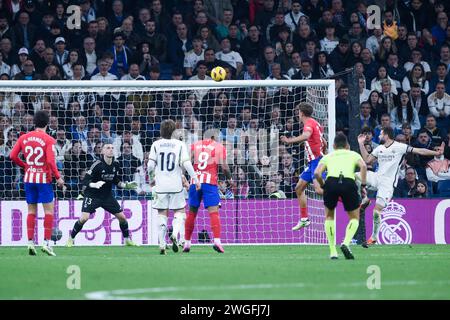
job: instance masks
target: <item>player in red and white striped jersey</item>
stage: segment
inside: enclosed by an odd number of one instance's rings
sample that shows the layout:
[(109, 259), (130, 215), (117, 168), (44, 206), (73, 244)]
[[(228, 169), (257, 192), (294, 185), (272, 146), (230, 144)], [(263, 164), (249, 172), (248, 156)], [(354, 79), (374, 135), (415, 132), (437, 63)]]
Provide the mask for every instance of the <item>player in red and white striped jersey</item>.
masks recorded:
[[(29, 240), (28, 249), (30, 255), (36, 255), (36, 251), (34, 245), (34, 233), (36, 222), (37, 204), (42, 202), (45, 214), (44, 223), (44, 237), (45, 243), (41, 250), (51, 256), (56, 256), (50, 245), (53, 223), (53, 215), (54, 207), (52, 181), (53, 175), (57, 180), (57, 184), (62, 187), (64, 183), (56, 166), (55, 151), (55, 140), (45, 132), (49, 121), (49, 117), (47, 113), (43, 111), (37, 111), (34, 117), (35, 130), (20, 136), (10, 155), (12, 161), (24, 169), (25, 173), (24, 180), (26, 198), (28, 205), (27, 228), (28, 240)], [(24, 156), (25, 162), (18, 157), (21, 152)]]
[(300, 219), (297, 225), (292, 228), (292, 230), (297, 230), (310, 225), (310, 222), (307, 211), (307, 199), (305, 191), (309, 183), (313, 183), (316, 193), (323, 194), (323, 190), (315, 179), (314, 172), (319, 162), (324, 154), (327, 147), (327, 143), (323, 136), (323, 128), (316, 120), (312, 118), (313, 108), (309, 103), (301, 103), (300, 106), (299, 120), (303, 123), (303, 132), (299, 137), (288, 138), (284, 136), (280, 137), (282, 142), (288, 144), (305, 142), (305, 151), (308, 163), (308, 164), (300, 176), (300, 179), (295, 188), (300, 207)]

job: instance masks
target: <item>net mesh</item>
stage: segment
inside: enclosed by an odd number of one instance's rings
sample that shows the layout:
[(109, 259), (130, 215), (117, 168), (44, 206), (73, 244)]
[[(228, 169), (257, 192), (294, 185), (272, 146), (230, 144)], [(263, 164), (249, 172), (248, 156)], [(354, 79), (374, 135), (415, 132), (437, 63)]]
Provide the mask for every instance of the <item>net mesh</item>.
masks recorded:
[[(18, 87), (0, 87), (0, 137), (1, 141), (0, 196), (2, 200), (24, 200), (23, 173), (8, 160), (9, 153), (19, 135), (33, 129), (33, 112), (44, 109), (51, 115), (48, 133), (57, 140), (57, 165), (66, 183), (65, 189), (55, 188), (55, 196), (61, 204), (57, 207), (74, 211), (80, 205), (71, 203), (81, 192), (84, 175), (92, 162), (99, 158), (102, 144), (109, 142), (114, 144), (116, 158), (122, 168), (120, 173), (122, 181), (137, 181), (138, 191), (114, 190), (116, 198), (123, 204), (136, 199), (133, 205), (142, 206), (137, 211), (129, 208), (124, 211), (128, 217), (138, 214), (143, 215), (136, 226), (130, 226), (131, 232), (142, 233), (142, 243), (153, 243), (157, 237), (149, 233), (154, 232), (155, 214), (151, 209), (152, 186), (146, 171), (146, 159), (152, 143), (159, 138), (160, 121), (170, 118), (176, 121), (179, 136), (188, 146), (201, 139), (206, 130), (214, 128), (220, 130), (220, 140), (226, 147), (234, 184), (228, 185), (225, 178), (220, 174), (222, 236), (224, 243), (325, 243), (323, 201), (308, 187), (308, 209), (312, 223), (309, 227), (300, 231), (290, 231), (299, 220), (299, 209), (294, 187), (305, 164), (303, 146), (297, 145), (286, 146), (280, 143), (280, 136), (299, 136), (302, 128), (298, 121), (298, 102), (306, 101), (314, 106), (314, 118), (322, 124), (328, 142), (329, 114), (329, 90), (327, 84), (304, 86), (295, 81), (290, 87), (276, 85), (251, 87), (221, 87), (217, 84), (200, 87), (170, 87), (170, 82), (163, 88), (121, 86), (119, 81), (116, 86), (100, 87)], [(9, 236), (17, 243), (26, 238), (26, 211), (18, 214), (10, 204), (2, 205), (2, 245)], [(197, 217), (193, 242), (208, 242), (212, 236), (207, 212), (201, 209)], [(71, 219), (74, 223), (80, 212), (55, 212), (66, 217), (57, 223), (65, 238), (71, 228)], [(85, 242), (92, 245), (96, 230), (103, 226), (100, 218), (99, 223), (91, 228), (85, 225)], [(115, 235), (108, 242), (114, 244)]]

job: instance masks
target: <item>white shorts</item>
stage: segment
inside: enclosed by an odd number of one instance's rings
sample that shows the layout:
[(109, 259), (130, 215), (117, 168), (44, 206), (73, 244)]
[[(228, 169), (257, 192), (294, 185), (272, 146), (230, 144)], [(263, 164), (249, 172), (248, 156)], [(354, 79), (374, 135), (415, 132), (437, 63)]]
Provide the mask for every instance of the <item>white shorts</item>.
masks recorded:
[(369, 190), (376, 190), (377, 192), (376, 199), (377, 197), (376, 203), (383, 207), (386, 207), (393, 197), (394, 189), (393, 183), (391, 179), (386, 179), (382, 176), (378, 176), (375, 172), (369, 171), (367, 173), (367, 186)]
[(182, 192), (176, 193), (154, 193), (154, 199), (152, 202), (152, 206), (154, 209), (167, 210), (165, 209), (174, 210), (185, 208), (186, 204), (185, 194), (182, 190)]

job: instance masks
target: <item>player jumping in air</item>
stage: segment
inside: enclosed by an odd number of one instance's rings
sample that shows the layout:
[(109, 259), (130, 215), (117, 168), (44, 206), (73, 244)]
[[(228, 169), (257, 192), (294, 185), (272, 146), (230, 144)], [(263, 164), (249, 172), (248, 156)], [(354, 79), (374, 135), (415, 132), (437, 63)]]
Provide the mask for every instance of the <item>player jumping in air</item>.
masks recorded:
[(308, 162), (307, 166), (301, 174), (299, 178), (300, 178), (295, 188), (300, 208), (300, 219), (297, 225), (292, 228), (293, 231), (309, 226), (311, 222), (308, 217), (307, 206), (307, 199), (305, 191), (309, 183), (313, 183), (315, 192), (320, 195), (324, 193), (314, 176), (314, 172), (319, 162), (323, 156), (327, 146), (326, 141), (323, 136), (323, 128), (316, 120), (312, 118), (313, 108), (309, 103), (300, 103), (299, 119), (303, 124), (303, 133), (297, 137), (288, 138), (284, 136), (281, 136), (281, 142), (289, 144), (305, 142), (305, 150)]
[(149, 156), (148, 169), (150, 175), (155, 171), (155, 180), (153, 208), (158, 209), (159, 229), (159, 236), (160, 254), (166, 255), (166, 239), (168, 216), (169, 209), (174, 211), (173, 230), (171, 239), (173, 252), (178, 252), (178, 247), (177, 236), (183, 226), (183, 222), (185, 215), (185, 207), (186, 203), (182, 177), (183, 176), (182, 167), (184, 167), (195, 184), (194, 188), (200, 190), (200, 184), (197, 178), (192, 165), (187, 148), (184, 142), (172, 137), (176, 127), (174, 120), (166, 120), (161, 123), (160, 131), (162, 139), (158, 140), (152, 144)]
[[(54, 209), (52, 181), (53, 175), (57, 180), (57, 185), (61, 187), (65, 184), (56, 166), (55, 153), (55, 146), (56, 141), (50, 136), (46, 134), (47, 125), (49, 121), (49, 117), (47, 113), (43, 111), (37, 111), (34, 116), (34, 120), (35, 130), (21, 136), (18, 140), (11, 152), (10, 156), (11, 160), (25, 170), (24, 180), (26, 199), (28, 206), (27, 227), (28, 243), (28, 250), (30, 255), (36, 255), (36, 251), (34, 241), (34, 236), (36, 221), (36, 216), (38, 203), (42, 203), (45, 215), (44, 220), (44, 237), (45, 243), (41, 250), (51, 256), (56, 256), (51, 246), (51, 239), (53, 223), (53, 213)], [(25, 161), (24, 163), (19, 157), (19, 153), (23, 154)]]
[(220, 253), (224, 253), (220, 237), (221, 230), (219, 212), (218, 213), (220, 200), (218, 186), (218, 166), (220, 165), (227, 179), (231, 182), (231, 172), (226, 161), (226, 150), (224, 146), (216, 141), (216, 137), (218, 136), (218, 132), (214, 130), (205, 131), (205, 139), (197, 142), (191, 145), (191, 155), (194, 160), (195, 171), (201, 184), (201, 190), (196, 189), (191, 185), (189, 192), (189, 205), (190, 209), (185, 224), (186, 229), (185, 232), (186, 241), (182, 252), (189, 252), (191, 245), (191, 239), (194, 228), (196, 216), (202, 200), (210, 216), (211, 229), (213, 233), (214, 239), (213, 249)]
[[(378, 163), (378, 172), (373, 172), (369, 171), (367, 174), (367, 188), (377, 191), (375, 207), (373, 211), (373, 230), (372, 235), (367, 242), (368, 246), (376, 243), (381, 221), (380, 215), (382, 211), (392, 199), (393, 193), (398, 181), (398, 172), (402, 161), (406, 153), (413, 152), (411, 153), (426, 156), (438, 156), (443, 153), (444, 143), (441, 146), (438, 151), (430, 150), (423, 148), (414, 148), (405, 144), (394, 141), (394, 130), (388, 126), (382, 130), (379, 136), (380, 141), (380, 145), (369, 154), (364, 146), (365, 135), (359, 135), (358, 140), (360, 152), (365, 162), (370, 166), (376, 159)], [(368, 197), (364, 197), (363, 204), (369, 201)], [(357, 173), (357, 182), (360, 182), (360, 177)]]
[(137, 246), (130, 238), (128, 226), (128, 222), (118, 202), (114, 197), (112, 191), (112, 185), (115, 184), (120, 188), (131, 190), (135, 189), (137, 185), (135, 182), (124, 182), (120, 181), (118, 174), (120, 170), (119, 163), (114, 160), (114, 146), (110, 143), (103, 145), (101, 158), (93, 163), (87, 172), (82, 184), (85, 186), (81, 217), (75, 223), (67, 243), (67, 247), (72, 247), (74, 244), (74, 240), (77, 234), (82, 230), (83, 226), (88, 220), (90, 216), (97, 208), (101, 207), (115, 216), (119, 220), (119, 224), (126, 246)]
[[(349, 222), (347, 226), (344, 240), (341, 246), (341, 249), (346, 259), (355, 259), (349, 247), (351, 241), (359, 226), (359, 212), (360, 200), (355, 179), (355, 169), (360, 168), (362, 194), (365, 194), (365, 190), (367, 167), (361, 156), (357, 153), (349, 150), (349, 145), (345, 134), (338, 134), (334, 140), (334, 147), (335, 151), (323, 157), (314, 173), (316, 179), (324, 191), (323, 196), (326, 214), (325, 229), (330, 248), (330, 259), (337, 259), (338, 256), (335, 245), (335, 209), (340, 197), (349, 217)], [(326, 169), (327, 177), (324, 183), (322, 176)]]

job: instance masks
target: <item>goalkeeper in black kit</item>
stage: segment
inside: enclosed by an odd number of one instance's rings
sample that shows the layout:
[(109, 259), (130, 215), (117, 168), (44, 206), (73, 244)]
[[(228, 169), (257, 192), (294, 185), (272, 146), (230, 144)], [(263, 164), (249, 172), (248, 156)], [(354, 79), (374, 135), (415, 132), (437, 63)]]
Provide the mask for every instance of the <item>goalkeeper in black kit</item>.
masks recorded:
[(82, 207), (82, 214), (78, 221), (75, 223), (67, 243), (67, 247), (72, 247), (74, 243), (74, 238), (81, 230), (89, 218), (90, 214), (94, 213), (97, 208), (101, 207), (115, 216), (119, 221), (121, 231), (127, 246), (137, 246), (130, 238), (127, 220), (118, 202), (114, 197), (112, 193), (112, 185), (115, 184), (120, 188), (131, 190), (136, 188), (137, 184), (133, 182), (124, 182), (120, 181), (118, 174), (120, 170), (119, 163), (114, 160), (114, 146), (111, 144), (106, 144), (103, 146), (101, 159), (94, 162), (86, 174), (83, 184), (85, 188), (84, 193), (84, 197)]

